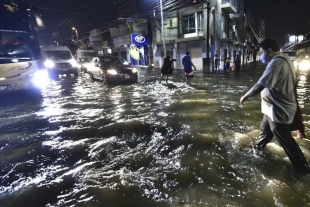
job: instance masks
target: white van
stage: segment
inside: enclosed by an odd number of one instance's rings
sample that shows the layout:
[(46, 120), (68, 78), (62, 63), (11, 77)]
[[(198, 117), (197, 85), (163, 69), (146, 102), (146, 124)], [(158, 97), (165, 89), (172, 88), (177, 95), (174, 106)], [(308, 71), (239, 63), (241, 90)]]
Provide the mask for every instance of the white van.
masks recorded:
[(78, 75), (78, 64), (77, 62), (72, 55), (68, 47), (66, 46), (55, 46), (51, 45), (49, 46), (41, 46), (42, 56), (43, 54), (44, 60), (44, 64), (48, 71), (50, 75), (54, 76), (57, 75), (64, 74), (68, 75), (73, 74), (76, 78)]

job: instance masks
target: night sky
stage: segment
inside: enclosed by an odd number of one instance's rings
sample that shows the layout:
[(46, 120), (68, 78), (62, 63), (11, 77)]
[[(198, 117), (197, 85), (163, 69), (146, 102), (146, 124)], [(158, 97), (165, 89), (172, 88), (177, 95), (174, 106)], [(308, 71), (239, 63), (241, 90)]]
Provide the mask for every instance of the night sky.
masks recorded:
[(40, 36), (47, 40), (44, 44), (48, 44), (48, 40), (60, 38), (60, 36), (63, 38), (71, 37), (72, 31), (72, 27), (77, 28), (79, 35), (92, 30), (106, 27), (111, 21), (116, 19), (116, 13), (115, 6), (112, 2), (112, 0), (24, 0), (28, 3), (34, 5), (38, 7), (43, 18), (45, 25), (45, 29), (38, 32)]
[(249, 9), (253, 16), (254, 16), (258, 19), (263, 17), (265, 19), (266, 31), (266, 37), (272, 37), (276, 39), (281, 46), (285, 43), (285, 39), (287, 35), (294, 35), (305, 34), (310, 32), (310, 0), (245, 0), (245, 7)]
[[(48, 0), (26, 0), (26, 1), (39, 7), (45, 22), (46, 30), (50, 32), (46, 35), (59, 31), (66, 32), (70, 31), (72, 26), (76, 26), (81, 33), (89, 31), (96, 28), (100, 28), (105, 26), (111, 21), (116, 19), (116, 10), (112, 0)], [(257, 20), (257, 25), (260, 18), (264, 18), (266, 27), (266, 36), (276, 38), (280, 44), (284, 44), (286, 36), (289, 34), (304, 34), (310, 32), (310, 0), (244, 0), (245, 6)], [(163, 0), (163, 5), (167, 0)]]

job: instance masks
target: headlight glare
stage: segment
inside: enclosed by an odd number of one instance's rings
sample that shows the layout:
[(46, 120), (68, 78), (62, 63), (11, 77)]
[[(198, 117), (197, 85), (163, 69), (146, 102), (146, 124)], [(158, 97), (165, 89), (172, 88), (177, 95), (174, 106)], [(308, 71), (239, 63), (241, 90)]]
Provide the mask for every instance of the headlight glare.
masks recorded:
[(137, 69), (135, 68), (133, 68), (132, 71), (132, 73), (137, 73)]
[(309, 70), (310, 68), (310, 64), (309, 60), (304, 60), (300, 61), (301, 62), (297, 65), (300, 67), (297, 67), (301, 70), (306, 71), (304, 70)]
[(46, 60), (44, 63), (45, 67), (49, 68), (53, 68), (55, 65), (55, 63), (51, 60)]
[(116, 70), (112, 69), (108, 70), (107, 69), (107, 73), (113, 75), (117, 75), (118, 74)]
[(78, 67), (78, 64), (76, 60), (74, 59), (70, 59), (70, 64), (71, 62), (72, 67)]
[(31, 73), (25, 76), (28, 78), (29, 78), (32, 84), (41, 89), (45, 88), (50, 82), (49, 76), (47, 70), (38, 70), (38, 71)]

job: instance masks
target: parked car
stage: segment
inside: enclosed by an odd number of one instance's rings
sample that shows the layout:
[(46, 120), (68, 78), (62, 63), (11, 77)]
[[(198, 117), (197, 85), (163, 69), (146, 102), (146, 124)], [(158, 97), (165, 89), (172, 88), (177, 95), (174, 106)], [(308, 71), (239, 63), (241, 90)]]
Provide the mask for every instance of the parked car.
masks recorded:
[(108, 84), (111, 83), (124, 82), (129, 81), (133, 82), (137, 82), (138, 78), (137, 69), (128, 63), (127, 61), (120, 57), (116, 56), (99, 56), (101, 57), (97, 57), (93, 58), (87, 69), (88, 72), (91, 78), (98, 79), (102, 80), (103, 81)]
[(50, 45), (52, 46), (41, 46), (41, 50), (44, 58), (44, 64), (48, 71), (50, 75), (54, 76), (62, 74), (64, 74), (68, 75), (73, 74), (76, 78), (78, 75), (78, 64), (77, 62), (72, 55), (68, 47), (64, 46), (56, 46)]

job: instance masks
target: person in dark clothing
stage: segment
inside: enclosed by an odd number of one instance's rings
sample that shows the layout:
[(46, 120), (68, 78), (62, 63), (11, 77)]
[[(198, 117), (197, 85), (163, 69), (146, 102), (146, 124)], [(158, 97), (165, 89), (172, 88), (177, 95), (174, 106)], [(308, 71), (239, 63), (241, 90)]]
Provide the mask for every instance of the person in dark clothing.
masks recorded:
[(165, 75), (166, 77), (166, 83), (168, 83), (168, 76), (172, 74), (172, 65), (173, 61), (176, 61), (176, 59), (171, 59), (170, 55), (169, 57), (168, 55), (165, 59), (164, 57), (164, 61), (161, 71), (161, 76), (159, 80), (159, 82), (160, 84), (162, 79)]
[(238, 73), (240, 71), (241, 65), (241, 61), (239, 55), (237, 54), (235, 59), (234, 62), (235, 69)]
[(215, 54), (214, 57), (214, 73), (216, 74), (219, 68), (220, 63), (220, 59), (219, 59), (217, 54)]

